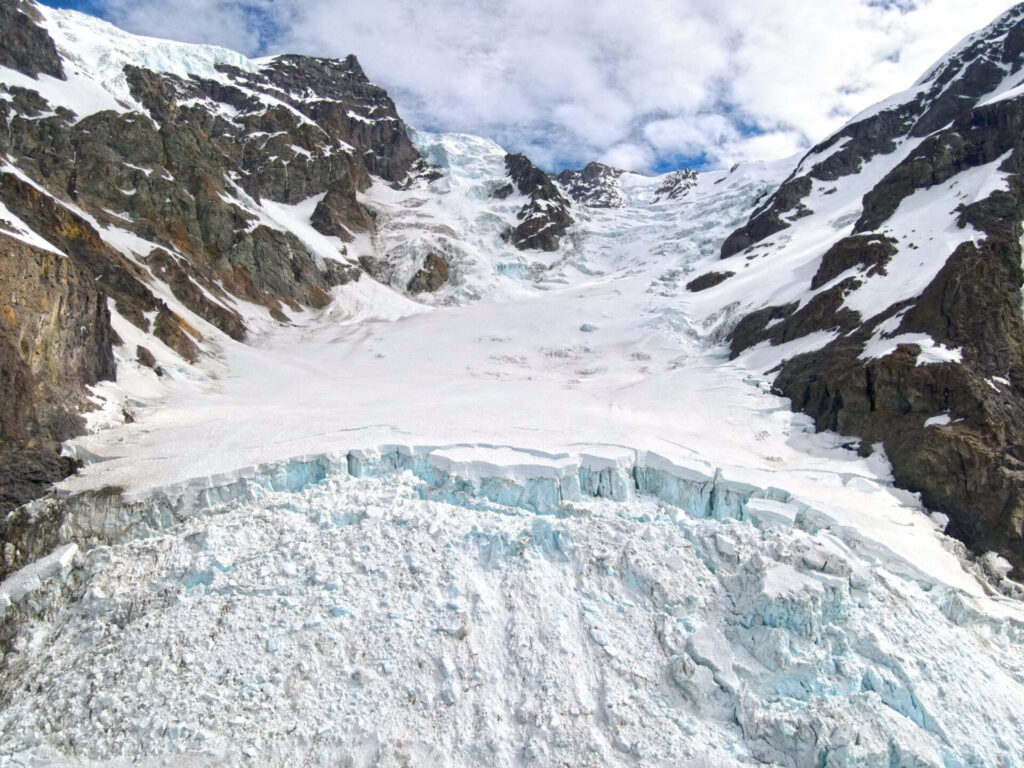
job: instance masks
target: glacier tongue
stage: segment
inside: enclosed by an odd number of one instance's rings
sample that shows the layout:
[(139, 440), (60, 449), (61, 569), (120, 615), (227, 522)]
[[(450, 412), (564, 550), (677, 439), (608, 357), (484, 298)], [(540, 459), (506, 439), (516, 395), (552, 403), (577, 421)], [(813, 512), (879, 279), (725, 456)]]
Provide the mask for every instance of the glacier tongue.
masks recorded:
[[(191, 511), (169, 499), (166, 527), (131, 528), (86, 551), (54, 554), (62, 567), (34, 569), (61, 584), (22, 595), (4, 659), (0, 737), (9, 753), (0, 765), (51, 765), (137, 754), (154, 764), (209, 765), (639, 765), (936, 766), (1013, 765), (1024, 749), (1018, 706), (1024, 695), (1024, 624), (982, 616), (954, 589), (896, 577), (883, 561), (858, 554), (827, 529), (812, 533), (789, 524), (778, 491), (736, 505), (743, 519), (694, 516), (665, 498), (667, 471), (659, 484), (614, 450), (582, 459), (455, 447), (450, 449), (357, 451), (263, 468), (229, 487), (207, 489)], [(526, 494), (530, 479), (564, 487), (567, 477), (583, 484), (550, 505)]]

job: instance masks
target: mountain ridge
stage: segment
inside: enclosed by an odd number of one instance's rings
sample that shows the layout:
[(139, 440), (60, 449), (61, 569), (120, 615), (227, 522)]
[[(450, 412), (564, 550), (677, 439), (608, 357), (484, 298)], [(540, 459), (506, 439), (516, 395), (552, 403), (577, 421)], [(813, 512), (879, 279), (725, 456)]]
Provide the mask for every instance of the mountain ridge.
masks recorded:
[[(813, 215), (812, 188), (855, 174), (877, 157), (905, 153), (863, 196), (861, 212), (848, 236), (829, 245), (823, 261), (842, 259), (826, 276), (819, 270), (812, 282), (813, 298), (800, 304), (765, 308), (744, 318), (732, 336), (732, 355), (764, 339), (784, 340), (814, 330), (838, 329), (842, 336), (824, 348), (783, 362), (775, 384), (798, 408), (814, 417), (818, 426), (884, 443), (900, 484), (923, 493), (925, 504), (949, 514), (956, 535), (978, 549), (997, 546), (1020, 567), (1024, 557), (1024, 505), (1018, 437), (1024, 429), (1020, 381), (1024, 332), (1020, 320), (1020, 264), (1019, 103), (1014, 95), (1024, 64), (1024, 6), (1017, 4), (987, 28), (969, 36), (907, 91), (865, 112), (808, 152), (790, 178), (722, 246), (723, 259), (746, 253)], [(887, 224), (908, 197), (955, 181), (959, 175), (996, 162), (1009, 187), (960, 205), (952, 213), (957, 228), (974, 228), (985, 236), (980, 243), (959, 243), (953, 252), (928, 254), (934, 263), (946, 263), (916, 295), (894, 296), (902, 301), (872, 306), (873, 317), (848, 308), (848, 297), (865, 281), (854, 275), (837, 284), (833, 279), (855, 267), (878, 282), (901, 244), (886, 235)], [(880, 335), (925, 334), (936, 343), (963, 350), (963, 362), (921, 367), (906, 353), (865, 360), (862, 352), (877, 328), (890, 321), (896, 325)], [(951, 413), (956, 425), (920, 430), (916, 424), (939, 412)], [(917, 232), (936, 226), (920, 214)], [(880, 253), (877, 243), (888, 238), (889, 253)], [(1012, 386), (992, 385), (992, 377), (1014, 382)]]

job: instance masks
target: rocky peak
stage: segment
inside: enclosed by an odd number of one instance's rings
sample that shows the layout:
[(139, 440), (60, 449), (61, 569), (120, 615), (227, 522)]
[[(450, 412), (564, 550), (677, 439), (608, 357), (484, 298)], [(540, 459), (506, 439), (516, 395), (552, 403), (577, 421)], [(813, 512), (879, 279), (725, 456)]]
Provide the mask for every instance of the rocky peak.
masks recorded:
[(333, 59), (291, 54), (284, 54), (274, 58), (260, 71), (267, 79), (280, 87), (291, 97), (301, 96), (305, 92), (322, 98), (337, 99), (353, 95), (364, 86), (371, 86), (379, 91), (382, 101), (387, 98), (384, 90), (370, 83), (356, 56), (351, 54), (343, 59)]
[(666, 174), (663, 182), (656, 191), (655, 196), (652, 202), (657, 202), (668, 199), (675, 200), (682, 198), (697, 185), (699, 174), (695, 171), (687, 169), (681, 169)]
[(625, 171), (592, 161), (581, 170), (566, 169), (555, 177), (556, 181), (564, 187), (573, 200), (589, 207), (608, 208), (624, 208), (628, 203), (621, 190), (619, 179)]
[(788, 227), (793, 220), (811, 213), (805, 202), (815, 181), (828, 182), (860, 171), (865, 164), (877, 155), (893, 153), (902, 141), (923, 137), (954, 122), (968, 118), (974, 108), (998, 91), (1004, 92), (1024, 81), (1024, 7), (1024, 2), (1013, 7), (984, 29), (969, 37), (933, 66), (914, 86), (859, 116), (807, 153), (791, 176), (751, 217), (747, 224), (728, 237), (721, 248), (724, 259)]
[(527, 156), (520, 154), (506, 154), (505, 161), (507, 173), (520, 194), (527, 196), (529, 200), (517, 214), (520, 223), (505, 233), (505, 238), (520, 250), (537, 250), (552, 251), (558, 248), (559, 241), (573, 223), (569, 203), (549, 176), (530, 161)]

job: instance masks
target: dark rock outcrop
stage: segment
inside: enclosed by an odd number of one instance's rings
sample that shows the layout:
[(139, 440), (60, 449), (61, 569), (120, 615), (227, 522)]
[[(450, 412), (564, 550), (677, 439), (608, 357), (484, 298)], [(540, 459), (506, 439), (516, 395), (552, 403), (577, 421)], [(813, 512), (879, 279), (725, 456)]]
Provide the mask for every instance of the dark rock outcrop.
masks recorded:
[(736, 326), (730, 336), (731, 357), (735, 358), (740, 352), (758, 343), (767, 341), (775, 346), (820, 331), (830, 331), (845, 333), (859, 325), (859, 315), (843, 306), (844, 297), (860, 284), (855, 278), (848, 278), (830, 289), (816, 295), (809, 301), (801, 306), (796, 302), (784, 305), (768, 307), (746, 315)]
[(373, 228), (373, 220), (369, 212), (357, 200), (354, 187), (350, 185), (337, 185), (328, 191), (315, 208), (311, 218), (311, 223), (316, 230), (326, 235), (340, 237), (343, 241), (350, 242), (354, 233), (369, 231)]
[(621, 191), (618, 179), (625, 171), (592, 161), (581, 170), (564, 170), (555, 177), (556, 181), (564, 187), (573, 200), (589, 207), (605, 208), (626, 206), (627, 202)]
[(885, 266), (897, 251), (893, 239), (880, 235), (850, 236), (839, 241), (826, 252), (818, 269), (811, 281), (811, 288), (816, 290), (849, 269), (861, 267), (865, 275), (886, 274)]
[(695, 292), (699, 292), (711, 288), (720, 284), (729, 278), (734, 276), (735, 272), (729, 271), (720, 272), (718, 271), (710, 271), (699, 276), (689, 281), (685, 286), (688, 291)]
[(558, 249), (560, 239), (574, 222), (569, 212), (570, 205), (547, 174), (538, 168), (523, 154), (508, 154), (505, 158), (506, 170), (519, 192), (528, 197), (529, 201), (517, 214), (520, 223), (505, 233), (504, 237), (520, 250), (534, 250), (553, 251)]
[[(75, 472), (77, 467), (74, 461), (51, 450), (22, 447), (11, 448), (0, 447), (0, 515), (5, 514), (19, 506), (44, 494), (51, 485), (64, 479)], [(8, 541), (1, 532), (0, 541)]]
[(511, 183), (507, 183), (494, 190), (489, 196), (493, 199), (505, 200), (515, 192), (515, 188)]
[(792, 219), (809, 215), (810, 211), (803, 205), (802, 200), (812, 191), (812, 180), (807, 176), (795, 176), (788, 179), (759, 207), (755, 209), (747, 224), (729, 235), (723, 243), (721, 252), (723, 259), (732, 256), (788, 227)]
[(425, 257), (423, 266), (410, 280), (406, 289), (412, 294), (427, 292), (434, 292), (441, 288), (447, 281), (449, 276), (449, 265), (444, 258), (432, 252)]
[[(154, 249), (145, 259), (154, 276), (166, 282), (175, 296), (183, 302), (188, 309), (209, 322), (237, 341), (243, 341), (246, 336), (246, 328), (240, 315), (228, 306), (231, 300), (225, 291), (215, 282), (200, 274), (192, 275), (190, 266), (164, 249)], [(215, 296), (220, 301), (215, 301), (211, 296)]]
[(61, 60), (53, 40), (47, 32), (37, 23), (40, 19), (38, 11), (33, 4), (24, 0), (5, 0), (0, 6), (0, 66), (7, 67), (33, 77), (39, 74), (45, 74), (60, 79), (65, 79)]

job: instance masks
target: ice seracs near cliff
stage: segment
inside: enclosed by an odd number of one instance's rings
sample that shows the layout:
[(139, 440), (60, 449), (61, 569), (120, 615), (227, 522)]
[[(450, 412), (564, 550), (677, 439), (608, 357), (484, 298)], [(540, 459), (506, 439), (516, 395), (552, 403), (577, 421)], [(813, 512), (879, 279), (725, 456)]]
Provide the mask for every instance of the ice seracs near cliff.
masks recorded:
[[(1024, 608), (1015, 581), (1014, 478), (1020, 267), (1016, 156), (1019, 8), (968, 40), (912, 90), (865, 114), (803, 158), (649, 177), (599, 164), (551, 175), (484, 138), (410, 130), (356, 61), (285, 56), (255, 61), (218, 49), (136, 38), (81, 14), (0, 0), (0, 152), (0, 281), (14, 300), (0, 307), (0, 366), (17, 396), (1, 414), (4, 521), (0, 605), (0, 764), (389, 765), (975, 766), (1020, 764)], [(938, 471), (958, 445), (967, 469), (918, 483), (907, 462)]]

